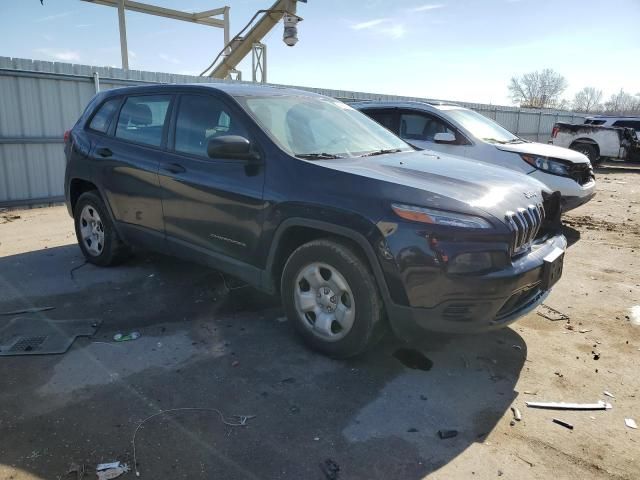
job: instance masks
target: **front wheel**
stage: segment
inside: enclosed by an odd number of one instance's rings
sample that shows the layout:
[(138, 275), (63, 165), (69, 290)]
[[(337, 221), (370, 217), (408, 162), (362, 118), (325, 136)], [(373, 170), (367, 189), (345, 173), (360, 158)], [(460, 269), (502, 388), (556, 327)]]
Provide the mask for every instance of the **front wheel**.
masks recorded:
[(383, 304), (374, 277), (365, 263), (351, 247), (338, 241), (320, 239), (303, 245), (292, 253), (285, 265), (281, 281), (281, 295), (286, 314), (305, 342), (312, 348), (333, 358), (347, 358), (363, 352), (374, 345), (383, 336), (385, 323)]

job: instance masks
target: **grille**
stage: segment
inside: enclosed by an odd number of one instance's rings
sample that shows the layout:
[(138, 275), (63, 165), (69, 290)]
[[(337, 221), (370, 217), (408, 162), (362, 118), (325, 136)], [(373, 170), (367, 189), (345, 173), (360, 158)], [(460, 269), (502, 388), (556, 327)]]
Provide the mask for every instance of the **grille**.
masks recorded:
[(590, 164), (577, 164), (570, 167), (568, 172), (570, 177), (580, 184), (580, 185), (584, 185), (590, 182), (594, 177), (592, 168)]
[(545, 216), (545, 212), (544, 207), (540, 204), (536, 205), (530, 204), (525, 208), (521, 207), (515, 211), (507, 211), (505, 215), (505, 219), (512, 233), (511, 251), (512, 255), (516, 255), (528, 249), (535, 238), (540, 228)]

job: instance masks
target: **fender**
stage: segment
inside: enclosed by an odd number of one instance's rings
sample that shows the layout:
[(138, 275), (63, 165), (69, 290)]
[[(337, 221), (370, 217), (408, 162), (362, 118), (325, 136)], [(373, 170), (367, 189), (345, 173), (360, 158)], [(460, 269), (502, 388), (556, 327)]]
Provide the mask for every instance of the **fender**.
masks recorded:
[(292, 227), (307, 227), (316, 229), (347, 238), (355, 242), (363, 251), (374, 274), (379, 289), (382, 295), (385, 307), (388, 307), (392, 302), (386, 281), (378, 260), (372, 246), (365, 236), (349, 228), (322, 221), (298, 217), (292, 217), (283, 221), (278, 227), (273, 237), (267, 259), (266, 268), (263, 273), (262, 285), (264, 289), (270, 292), (276, 291), (272, 275), (277, 249), (283, 235)]

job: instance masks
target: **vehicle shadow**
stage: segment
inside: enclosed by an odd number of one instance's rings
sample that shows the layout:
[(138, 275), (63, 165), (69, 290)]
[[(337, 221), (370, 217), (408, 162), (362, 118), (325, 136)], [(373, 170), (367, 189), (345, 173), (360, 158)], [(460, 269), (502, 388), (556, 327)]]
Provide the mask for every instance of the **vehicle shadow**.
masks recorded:
[(581, 237), (581, 232), (569, 225), (563, 223), (562, 228), (562, 234), (566, 237), (567, 241), (569, 247), (573, 246)]
[[(512, 328), (475, 336), (428, 335), (407, 346), (389, 336), (369, 353), (346, 361), (329, 360), (303, 346), (282, 314), (277, 301), (220, 276), (219, 272), (160, 256), (139, 255), (118, 268), (102, 269), (87, 265), (75, 270), (71, 279), (69, 269), (82, 264), (78, 248), (73, 245), (0, 258), (0, 283), (10, 287), (0, 299), (0, 312), (24, 306), (55, 306), (46, 315), (53, 320), (69, 318), (99, 318), (103, 323), (95, 339), (79, 339), (66, 354), (57, 356), (7, 357), (0, 359), (0, 378), (4, 378), (0, 406), (3, 416), (3, 441), (0, 446), (0, 472), (27, 471), (40, 478), (59, 478), (72, 463), (93, 466), (100, 462), (119, 460), (133, 464), (131, 439), (140, 421), (160, 411), (175, 408), (206, 409), (172, 412), (152, 419), (137, 432), (136, 441), (137, 466), (146, 478), (255, 478), (327, 479), (331, 465), (339, 465), (341, 479), (420, 479), (447, 464), (494, 429), (517, 396), (515, 387), (527, 354), (525, 342)], [(138, 340), (120, 344), (110, 342), (114, 332), (135, 330), (143, 334)], [(254, 416), (243, 427), (228, 426), (239, 420), (232, 415)], [(443, 439), (437, 433), (442, 430), (456, 431), (455, 437)], [(225, 414), (226, 426), (212, 409)]]

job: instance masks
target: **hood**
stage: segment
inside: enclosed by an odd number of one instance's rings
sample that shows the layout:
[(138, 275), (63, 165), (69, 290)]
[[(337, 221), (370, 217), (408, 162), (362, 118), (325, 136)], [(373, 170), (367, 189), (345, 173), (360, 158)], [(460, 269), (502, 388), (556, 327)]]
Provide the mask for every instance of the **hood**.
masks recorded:
[[(447, 210), (479, 214), (478, 210), (488, 213), (502, 220), (506, 211), (542, 203), (542, 191), (550, 192), (543, 184), (521, 173), (511, 170), (456, 156), (424, 151), (417, 151), (365, 157), (325, 160), (312, 162), (328, 168), (421, 190), (423, 194), (419, 205)], [(391, 198), (396, 192), (391, 191), (387, 196), (387, 200), (406, 201), (405, 198)]]
[(563, 160), (578, 164), (588, 163), (589, 161), (587, 157), (583, 154), (573, 150), (548, 144), (544, 144), (535, 142), (523, 142), (525, 143), (503, 144), (496, 144), (495, 146), (500, 150), (511, 152), (535, 155)]

